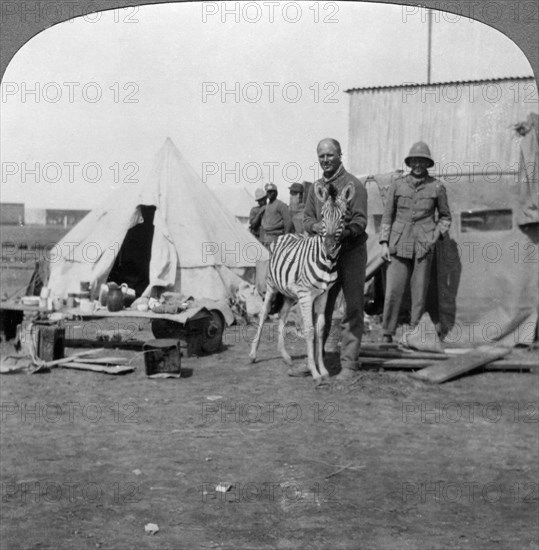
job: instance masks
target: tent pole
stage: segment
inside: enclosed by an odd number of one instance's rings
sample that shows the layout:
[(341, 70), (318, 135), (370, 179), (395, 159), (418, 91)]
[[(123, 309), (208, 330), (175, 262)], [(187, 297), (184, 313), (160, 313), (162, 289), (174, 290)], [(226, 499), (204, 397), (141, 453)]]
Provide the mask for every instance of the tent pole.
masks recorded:
[(427, 84), (431, 85), (431, 60), (432, 38), (432, 10), (427, 8), (428, 20), (428, 49), (427, 72)]

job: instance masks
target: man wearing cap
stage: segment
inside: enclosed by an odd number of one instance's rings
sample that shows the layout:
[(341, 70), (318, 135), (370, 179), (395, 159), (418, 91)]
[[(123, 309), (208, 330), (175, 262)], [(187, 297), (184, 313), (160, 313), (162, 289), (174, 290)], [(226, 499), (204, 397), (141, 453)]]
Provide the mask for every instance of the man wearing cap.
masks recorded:
[[(345, 310), (341, 325), (342, 342), (340, 355), (341, 369), (337, 379), (344, 381), (351, 379), (359, 368), (359, 353), (364, 326), (364, 286), (367, 256), (366, 242), (367, 236), (365, 229), (367, 225), (367, 194), (364, 186), (352, 175), (345, 170), (342, 161), (342, 155), (340, 143), (333, 139), (324, 139), (318, 144), (317, 153), (323, 176), (319, 181), (330, 193), (339, 193), (350, 182), (354, 187), (354, 196), (349, 204), (346, 216), (341, 249), (337, 264), (338, 279), (328, 293), (325, 315), (324, 343), (328, 337), (331, 326), (332, 314), (338, 294), (342, 288), (345, 304)], [(316, 196), (314, 192), (315, 183), (309, 190), (306, 201), (304, 213), (304, 228), (309, 235), (322, 234), (322, 203)]]
[(291, 231), (300, 234), (304, 233), (303, 220), (303, 215), (305, 206), (304, 201), (304, 186), (300, 183), (293, 183), (289, 188), (290, 193), (289, 210), (293, 227)]
[(260, 240), (261, 238), (261, 222), (264, 212), (267, 201), (267, 197), (266, 192), (261, 188), (255, 189), (255, 200), (259, 205), (254, 207), (250, 210), (249, 221), (249, 229), (256, 238)]
[(400, 307), (406, 287), (410, 284), (411, 298), (411, 327), (416, 327), (425, 309), (434, 246), (437, 240), (447, 232), (452, 222), (445, 187), (441, 182), (428, 174), (428, 169), (434, 165), (429, 148), (425, 142), (417, 142), (412, 147), (404, 162), (410, 169), (410, 173), (404, 174), (394, 181), (388, 191), (382, 221), (380, 241), (382, 258), (389, 263), (383, 314), (383, 342), (391, 342), (396, 331)]
[(291, 221), (288, 206), (277, 198), (278, 194), (277, 186), (271, 182), (265, 186), (268, 199), (268, 203), (265, 207), (261, 222), (261, 242), (268, 247), (272, 242), (276, 241), (278, 237), (286, 233), (290, 232), (291, 226)]

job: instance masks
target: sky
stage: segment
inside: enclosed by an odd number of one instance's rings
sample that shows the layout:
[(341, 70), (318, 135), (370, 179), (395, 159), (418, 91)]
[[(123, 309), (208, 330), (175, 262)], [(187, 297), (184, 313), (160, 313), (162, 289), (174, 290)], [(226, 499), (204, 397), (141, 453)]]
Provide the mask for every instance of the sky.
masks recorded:
[[(390, 5), (325, 2), (279, 3), (272, 14), (267, 4), (227, 3), (228, 14), (221, 2), (150, 5), (102, 12), (55, 25), (36, 36), (17, 52), (3, 77), (0, 128), (2, 173), (1, 202), (24, 202), (28, 208), (60, 208), (89, 209), (103, 201), (111, 190), (144, 180), (159, 149), (169, 136), (205, 183), (212, 185), (243, 185), (250, 193), (270, 180), (278, 185), (281, 197), (292, 182), (319, 178), (315, 146), (322, 137), (334, 137), (342, 142), (346, 166), (349, 100), (346, 88), (426, 82), (427, 50), (427, 18), (423, 9)], [(433, 25), (432, 82), (534, 75), (520, 48), (497, 30), (463, 17), (435, 12)]]

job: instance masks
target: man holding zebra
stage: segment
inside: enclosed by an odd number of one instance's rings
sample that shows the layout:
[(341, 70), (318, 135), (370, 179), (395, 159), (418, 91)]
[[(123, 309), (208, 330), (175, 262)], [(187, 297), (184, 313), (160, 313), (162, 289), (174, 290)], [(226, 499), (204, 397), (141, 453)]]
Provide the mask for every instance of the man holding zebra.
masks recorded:
[(340, 356), (341, 370), (337, 378), (344, 381), (350, 379), (359, 368), (359, 352), (363, 333), (364, 305), (364, 287), (367, 256), (366, 242), (367, 236), (365, 229), (367, 225), (367, 192), (359, 180), (346, 171), (342, 163), (342, 153), (340, 143), (333, 139), (324, 139), (318, 144), (317, 153), (323, 175), (309, 190), (306, 200), (304, 214), (304, 229), (309, 235), (322, 234), (322, 203), (319, 197), (313, 190), (318, 182), (332, 195), (337, 195), (350, 183), (354, 190), (353, 196), (348, 204), (340, 252), (337, 262), (337, 279), (329, 291), (325, 311), (324, 343), (329, 334), (333, 310), (338, 294), (342, 288), (345, 302), (345, 310), (341, 326), (342, 339)]

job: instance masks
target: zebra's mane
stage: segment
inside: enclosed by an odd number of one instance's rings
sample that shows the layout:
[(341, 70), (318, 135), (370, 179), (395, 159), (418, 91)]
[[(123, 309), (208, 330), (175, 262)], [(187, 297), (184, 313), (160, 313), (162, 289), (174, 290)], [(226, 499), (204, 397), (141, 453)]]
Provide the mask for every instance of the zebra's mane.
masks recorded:
[(331, 182), (327, 188), (328, 194), (332, 201), (335, 203), (337, 196), (337, 189)]

